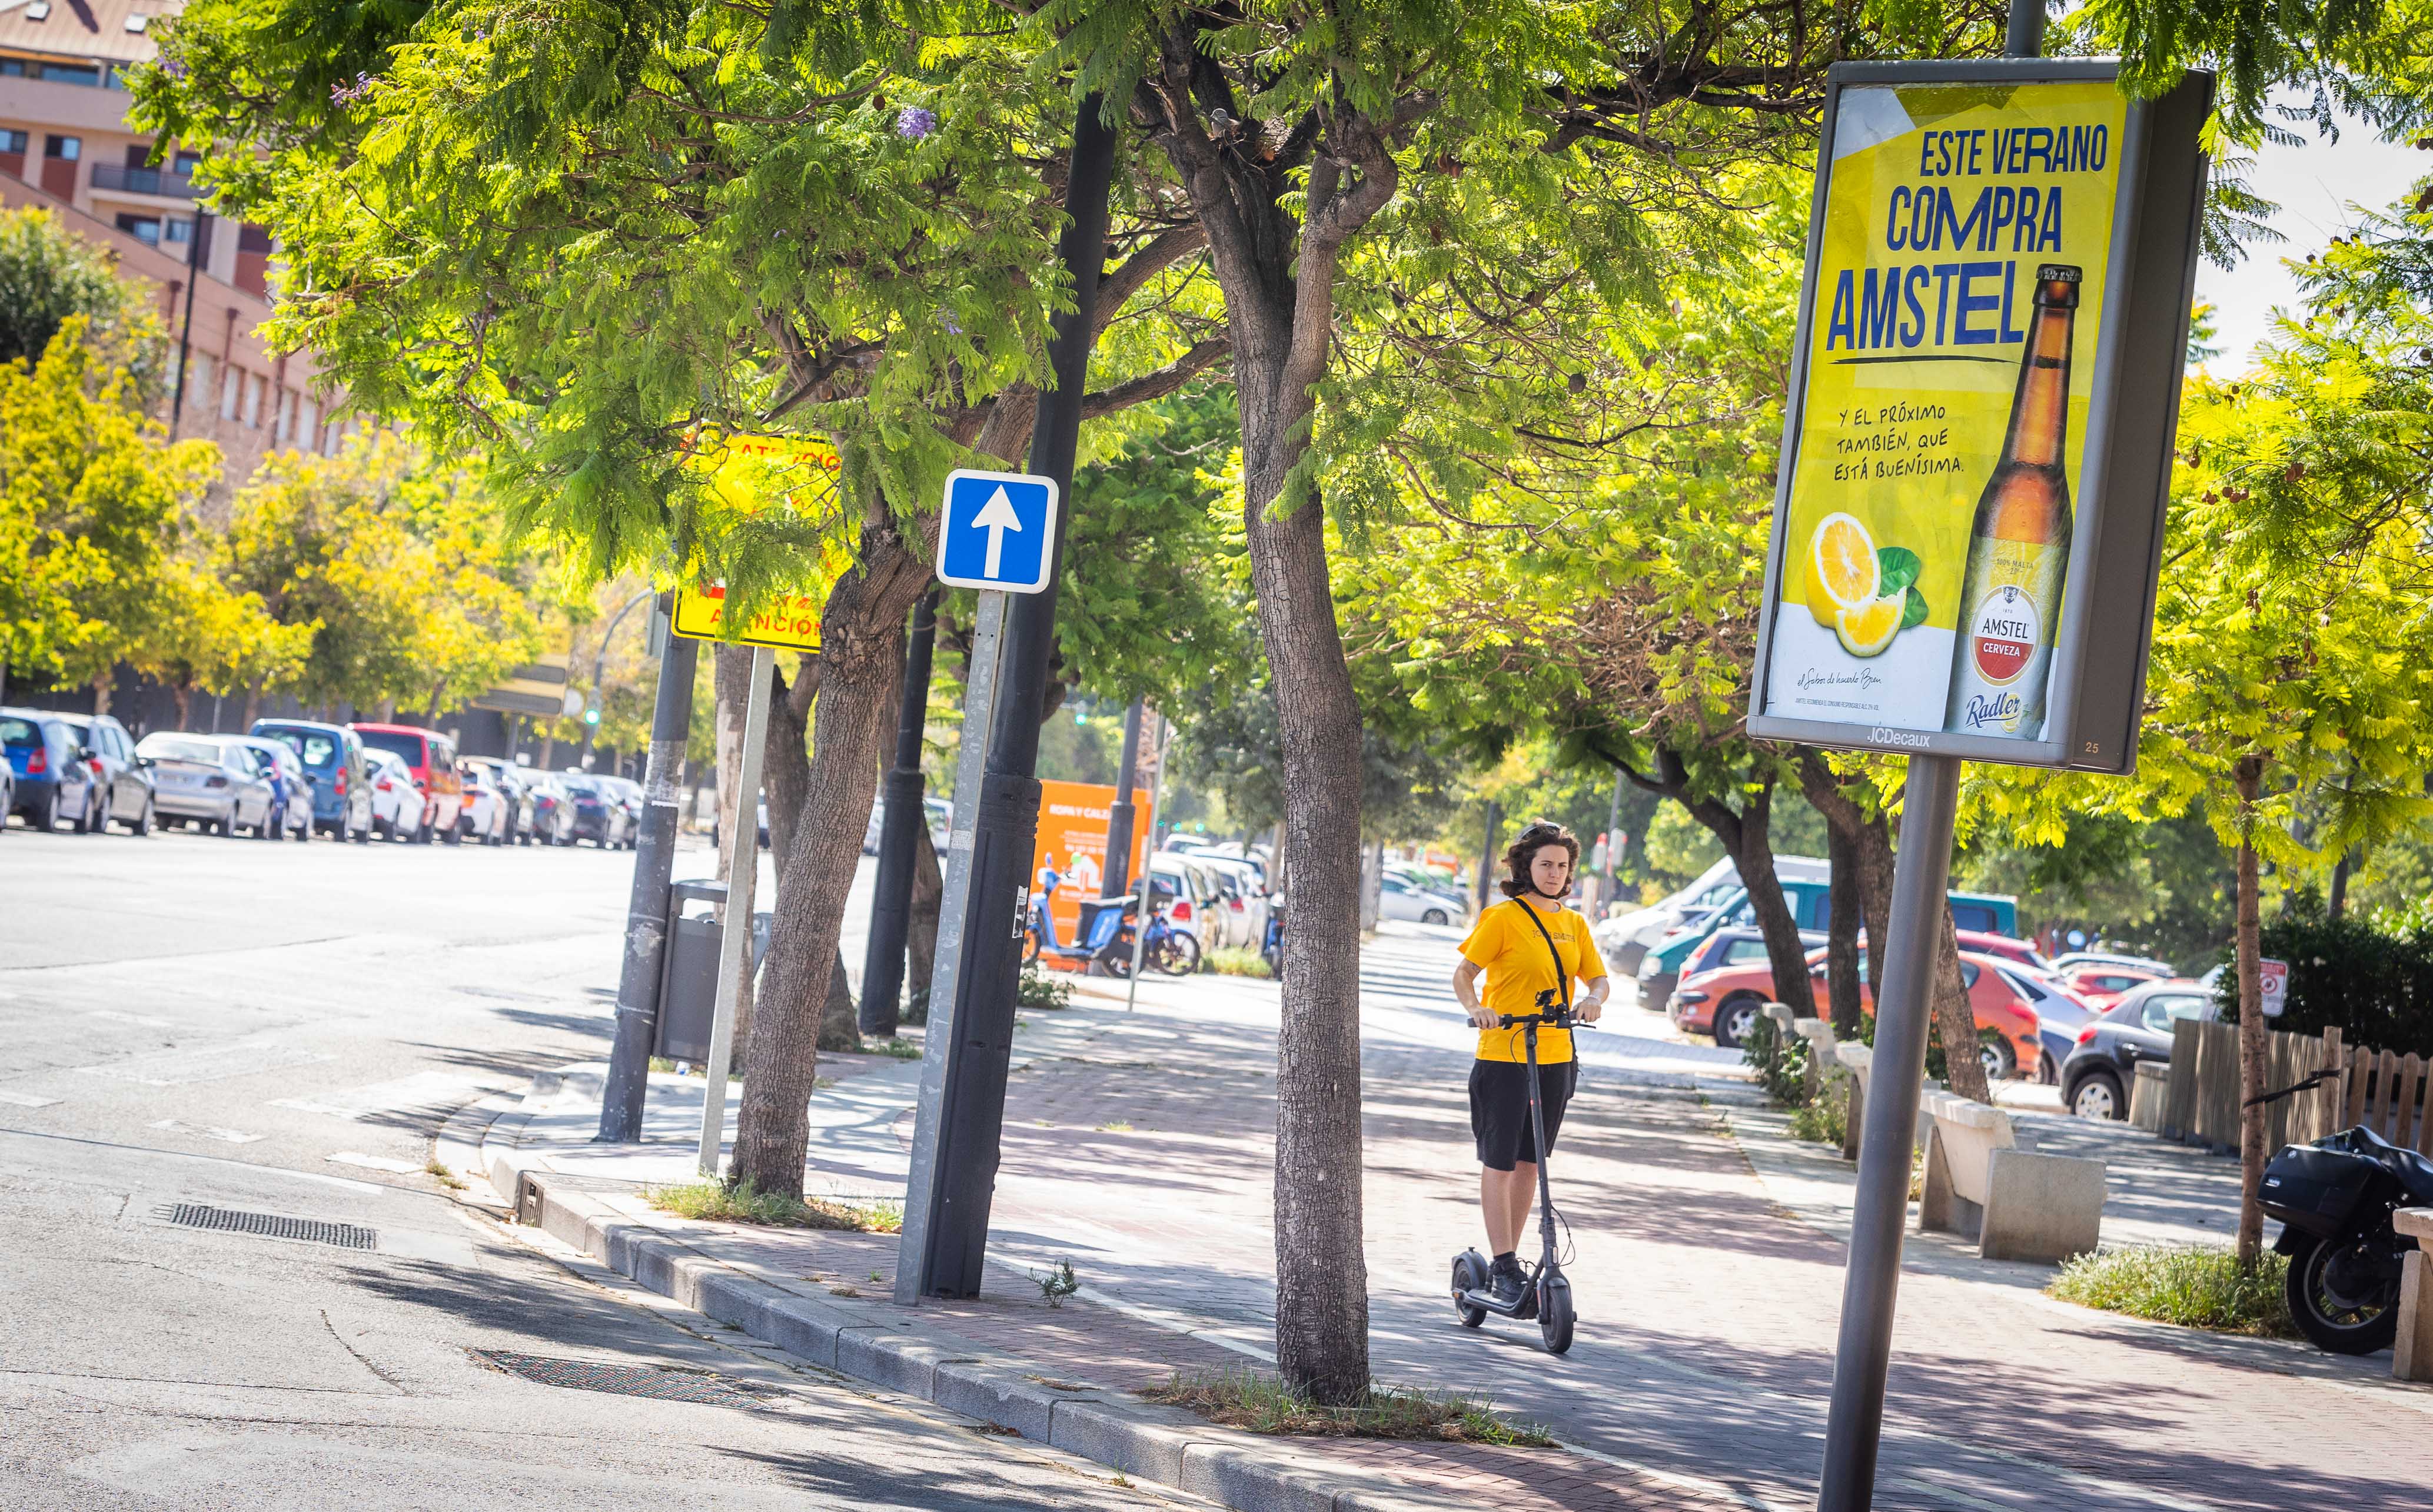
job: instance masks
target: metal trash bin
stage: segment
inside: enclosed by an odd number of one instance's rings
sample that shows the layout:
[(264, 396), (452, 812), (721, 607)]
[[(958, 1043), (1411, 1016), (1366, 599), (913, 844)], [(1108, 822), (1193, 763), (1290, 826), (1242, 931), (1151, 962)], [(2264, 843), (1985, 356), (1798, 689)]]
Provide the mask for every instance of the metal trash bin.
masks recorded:
[[(668, 934), (654, 1045), (654, 1056), (699, 1064), (707, 1060), (713, 1024), (723, 929), (714, 912), (725, 898), (725, 884), (713, 881), (680, 881), (672, 885)], [(688, 907), (702, 905), (699, 914), (688, 915)]]

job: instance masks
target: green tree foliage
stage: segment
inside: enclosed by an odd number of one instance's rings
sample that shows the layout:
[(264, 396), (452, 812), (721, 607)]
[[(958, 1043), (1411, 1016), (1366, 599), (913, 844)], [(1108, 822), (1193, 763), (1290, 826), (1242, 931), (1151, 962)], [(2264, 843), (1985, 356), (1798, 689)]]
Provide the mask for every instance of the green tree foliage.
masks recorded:
[(283, 625), (273, 618), (258, 594), (231, 589), (213, 569), (213, 564), (185, 555), (167, 564), (158, 577), (141, 638), (128, 650), (127, 661), (173, 690), (179, 728), (191, 728), (191, 700), (196, 690), (217, 697), (289, 679), (309, 654), (316, 625)]
[(148, 407), (161, 394), (167, 377), (169, 344), (151, 286), (121, 278), (113, 256), (67, 229), (58, 214), (38, 206), (22, 209), (0, 209), (0, 362), (37, 363), (67, 319), (81, 315), (85, 321), (84, 344), (101, 371), (125, 370), (127, 395), (139, 407)]
[(159, 427), (141, 416), (127, 372), (105, 366), (86, 341), (87, 317), (70, 314), (36, 362), (0, 363), (0, 667), (77, 685), (100, 676), (143, 640), (159, 606), (158, 596), (184, 516), (217, 474), (218, 453), (205, 441), (165, 443)]
[(237, 498), (221, 551), (227, 580), (237, 592), (255, 595), (281, 625), (311, 630), (310, 650), (278, 686), (312, 707), (400, 705), (434, 712), (491, 685), (539, 649), (539, 625), (532, 602), (538, 569), (508, 542), (492, 500), (463, 471), (434, 466), (414, 445), (383, 432), (329, 458), (290, 451), (273, 456)]

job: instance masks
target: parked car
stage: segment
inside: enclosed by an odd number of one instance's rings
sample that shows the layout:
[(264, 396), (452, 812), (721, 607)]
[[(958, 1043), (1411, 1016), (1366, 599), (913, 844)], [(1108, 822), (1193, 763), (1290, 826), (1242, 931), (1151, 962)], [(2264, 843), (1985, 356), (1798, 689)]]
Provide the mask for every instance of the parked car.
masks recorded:
[(62, 716), (45, 710), (0, 709), (0, 746), (5, 748), (12, 781), (8, 814), (21, 815), (31, 828), (49, 833), (62, 821), (85, 813), (94, 777), (89, 763), (77, 758), (80, 738)]
[(1240, 941), (1243, 948), (1257, 950), (1266, 937), (1270, 907), (1261, 870), (1242, 858), (1221, 854), (1201, 853), (1190, 858), (1216, 876), (1224, 908), (1229, 916), (1228, 938)]
[(942, 858), (948, 848), (951, 836), (953, 807), (949, 800), (934, 796), (924, 796), (924, 808), (932, 843)]
[(435, 835), (453, 844), (461, 839), (457, 823), (466, 799), (456, 769), (457, 755), (452, 741), (439, 732), (414, 726), (358, 722), (350, 726), (368, 749), (386, 750), (401, 758), (423, 800), (422, 810), (409, 838), (426, 843)]
[(426, 802), (410, 768), (393, 752), (374, 749), (366, 752), (366, 768), (372, 806), (371, 833), (383, 840), (412, 841), (419, 833)]
[(249, 828), (257, 839), (268, 838), (276, 824), (273, 784), (241, 738), (155, 731), (135, 747), (157, 784), (156, 803), (162, 817), (181, 825), (198, 827), (226, 836)]
[(270, 839), (282, 840), (292, 836), (299, 841), (309, 841), (315, 826), (314, 783), (294, 750), (282, 741), (265, 737), (233, 736), (222, 738), (250, 752), (262, 775), (272, 784), (274, 816)]
[(2169, 979), (2173, 974), (2168, 971), (2152, 972), (2138, 968), (2089, 963), (2065, 974), (2064, 978), (2079, 995), (2099, 1011), (2109, 1008), (2127, 993), (2151, 981)]
[(2136, 1065), (2147, 1061), (2168, 1064), (2172, 1053), (2174, 1025), (2180, 1017), (2210, 1021), (2218, 1015), (2215, 997), (2197, 981), (2173, 977), (2135, 988), (2078, 1031), (2076, 1045), (2061, 1067), (2064, 1107), (2082, 1117), (2126, 1119)]
[[(1676, 1027), (1690, 1032), (1715, 1033), (1720, 1045), (1738, 1045), (1761, 1004), (1773, 999), (1770, 960), (1762, 934), (1754, 928), (1728, 928), (1708, 936), (1686, 960), (1679, 986), (1670, 996), (1664, 1010)], [(1764, 988), (1750, 987), (1737, 978), (1719, 996), (1710, 984), (1717, 973), (1751, 971)], [(1802, 948), (1812, 951), (1827, 943), (1823, 932), (1801, 930)], [(1717, 1031), (1714, 1014), (1725, 1012), (1724, 1029)]]
[(571, 845), (574, 840), (574, 799), (554, 773), (532, 771), (523, 777), (529, 814), (522, 840), (525, 844)]
[(99, 782), (92, 793), (98, 801), (78, 812), (79, 829), (86, 833), (104, 833), (112, 822), (124, 824), (132, 834), (148, 835), (156, 816), (156, 786), (150, 772), (137, 760), (136, 742), (116, 719), (107, 715), (90, 716), (68, 714), (59, 717), (77, 737), (81, 749), (79, 756)]
[[(1742, 884), (1731, 859), (1719, 860), (1688, 886), (1649, 907), (1622, 913), (1595, 926), (1594, 937), (1609, 967), (1620, 976), (1636, 979), (1644, 954), (1672, 931), (1701, 920), (1742, 891)], [(1787, 880), (1825, 882), (1829, 879), (1829, 863), (1810, 858), (1780, 856), (1775, 858), (1778, 875)], [(1660, 1009), (1661, 999), (1644, 1006)]]
[(370, 770), (362, 738), (345, 725), (302, 720), (264, 719), (254, 721), (250, 735), (278, 740), (290, 747), (313, 780), (314, 827), (334, 839), (367, 841), (372, 834), (372, 793), (369, 786)]
[[(2007, 963), (1996, 958), (1965, 951), (1961, 955), (1961, 974), (1982, 1042), (1981, 1052), (1989, 1079), (2007, 1079), (2035, 1065), (2040, 1047), (2037, 1014), (2001, 970)], [(1774, 983), (1770, 967), (1762, 958), (1747, 965), (1724, 967), (1683, 981), (1668, 1009), (1668, 1016), (1686, 1032), (1710, 1032), (1726, 1047), (1741, 1043), (1762, 1003), (1773, 999)], [(1830, 1012), (1823, 948), (1808, 955), (1813, 1010), (1820, 1016)], [(1865, 954), (1860, 953), (1862, 1011), (1872, 1014), (1875, 1007), (1865, 978)]]
[(1221, 922), (1215, 917), (1222, 909), (1214, 882), (1182, 853), (1163, 849), (1150, 854), (1152, 905), (1165, 905), (1170, 924), (1190, 932), (1203, 951), (1220, 947), (1219, 937), (1209, 932), (1212, 926), (1221, 929)]
[(629, 778), (614, 774), (595, 778), (622, 803), (626, 816), (625, 847), (631, 849), (638, 845), (645, 817), (646, 798), (640, 784)]
[(464, 801), (458, 820), (459, 834), (486, 846), (503, 844), (511, 821), (512, 801), (495, 767), (465, 758), (457, 763), (457, 773), (463, 788)]
[(573, 810), (571, 831), (574, 840), (588, 839), (601, 849), (623, 848), (627, 839), (627, 814), (621, 796), (606, 788), (592, 774), (570, 771), (559, 777), (560, 784), (571, 797)]
[(2028, 941), (2006, 934), (1969, 928), (1958, 928), (1955, 932), (1959, 946), (1962, 950), (1998, 957), (2046, 977), (2055, 976), (2050, 963)]
[(1466, 925), (1471, 913), (1464, 900), (1419, 886), (1405, 876), (1388, 873), (1380, 881), (1379, 918), (1438, 926)]
[(2066, 984), (2045, 974), (2005, 961), (1999, 968), (2016, 993), (2035, 1011), (2038, 1021), (2039, 1052), (2032, 1062), (2035, 1081), (2047, 1085), (2059, 1085), (2061, 1066), (2074, 1048), (2078, 1030), (2096, 1016), (2098, 1011)]
[(529, 808), (526, 788), (531, 770), (496, 757), (476, 756), (460, 759), (460, 772), (467, 773), (468, 816), (477, 802), (472, 796), (477, 778), (496, 794), (488, 808), (478, 816), (468, 817), (470, 833), (492, 844), (514, 844), (528, 824)]
[(2051, 963), (2055, 970), (2067, 973), (2088, 966), (2109, 966), (2147, 972), (2156, 977), (2172, 977), (2178, 973), (2170, 963), (2156, 959), (2097, 951), (2073, 951), (2053, 958)]

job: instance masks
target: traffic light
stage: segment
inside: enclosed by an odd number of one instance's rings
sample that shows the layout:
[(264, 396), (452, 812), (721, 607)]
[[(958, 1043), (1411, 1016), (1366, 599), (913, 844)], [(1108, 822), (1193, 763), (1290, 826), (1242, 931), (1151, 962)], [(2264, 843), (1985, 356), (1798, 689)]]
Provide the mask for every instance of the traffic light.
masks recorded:
[(584, 720), (587, 725), (597, 726), (600, 722), (600, 710), (596, 707), (587, 707), (584, 714)]

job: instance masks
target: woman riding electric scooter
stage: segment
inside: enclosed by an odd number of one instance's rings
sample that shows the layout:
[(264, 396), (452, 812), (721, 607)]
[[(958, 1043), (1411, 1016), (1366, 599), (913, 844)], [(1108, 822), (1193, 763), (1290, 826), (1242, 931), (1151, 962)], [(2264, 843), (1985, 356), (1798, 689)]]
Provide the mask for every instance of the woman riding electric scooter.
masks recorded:
[[(1535, 1029), (1539, 1101), (1546, 1146), (1551, 1149), (1576, 1080), (1571, 1033), (1564, 1028), (1502, 1027), (1502, 1018), (1542, 1015), (1541, 1002), (1559, 996), (1572, 1018), (1591, 1024), (1600, 1016), (1610, 982), (1585, 919), (1564, 907), (1579, 850), (1577, 839), (1560, 825), (1540, 821), (1525, 828), (1504, 857), (1508, 877), (1498, 885), (1508, 899), (1485, 910), (1461, 946), (1462, 962), (1452, 977), (1455, 994), (1480, 1033), (1469, 1086), (1472, 1130), (1482, 1169), (1481, 1202), (1491, 1257), (1484, 1289), (1515, 1317), (1533, 1316), (1524, 1303), (1531, 1281), (1516, 1255), (1539, 1185), (1540, 1152), (1533, 1128), (1525, 1033)], [(1582, 984), (1576, 999), (1569, 988), (1574, 979)]]

